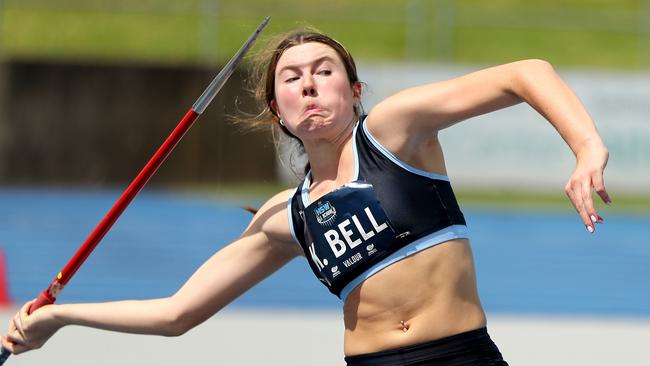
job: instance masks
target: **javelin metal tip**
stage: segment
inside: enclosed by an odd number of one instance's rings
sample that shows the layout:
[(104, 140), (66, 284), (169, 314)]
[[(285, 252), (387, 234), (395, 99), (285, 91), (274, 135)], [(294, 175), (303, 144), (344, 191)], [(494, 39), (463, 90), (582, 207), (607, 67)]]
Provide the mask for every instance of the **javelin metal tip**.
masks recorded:
[(221, 88), (225, 83), (245, 54), (251, 47), (263, 29), (268, 23), (271, 16), (267, 16), (232, 58), (228, 62), (205, 90), (201, 96), (197, 100), (191, 109), (198, 114), (202, 114), (208, 105), (216, 95)]
[(257, 29), (257, 33), (261, 32), (263, 28), (267, 25), (271, 18), (271, 16), (267, 16), (258, 27)]

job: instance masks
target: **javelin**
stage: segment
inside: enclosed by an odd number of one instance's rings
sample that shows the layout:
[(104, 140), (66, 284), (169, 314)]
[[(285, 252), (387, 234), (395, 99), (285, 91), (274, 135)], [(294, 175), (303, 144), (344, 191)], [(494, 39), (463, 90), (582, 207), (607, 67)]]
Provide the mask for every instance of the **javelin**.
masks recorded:
[[(53, 304), (61, 291), (116, 221), (130, 203), (160, 166), (189, 129), (200, 114), (202, 114), (231, 75), (243, 57), (250, 48), (269, 21), (271, 17), (266, 17), (249, 38), (212, 81), (196, 101), (169, 136), (123, 193), (106, 215), (46, 290), (44, 290), (30, 307), (29, 314), (45, 305)], [(0, 366), (8, 359), (11, 353), (3, 347), (0, 356)]]

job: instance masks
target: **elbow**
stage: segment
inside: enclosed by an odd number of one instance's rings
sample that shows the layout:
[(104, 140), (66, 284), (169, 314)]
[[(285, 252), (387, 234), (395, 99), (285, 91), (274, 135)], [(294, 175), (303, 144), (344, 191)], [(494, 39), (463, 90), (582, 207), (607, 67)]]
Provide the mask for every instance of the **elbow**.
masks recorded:
[(528, 68), (533, 69), (533, 71), (546, 70), (553, 70), (553, 66), (552, 65), (549, 61), (542, 59), (528, 59), (520, 61), (524, 66)]
[(166, 318), (164, 325), (160, 326), (161, 331), (161, 335), (167, 337), (178, 337), (183, 335), (193, 328), (197, 325), (187, 319), (187, 316), (179, 315), (174, 315)]
[(515, 62), (512, 64), (511, 73), (512, 77), (511, 78), (510, 92), (524, 100), (528, 100), (532, 91), (539, 87), (541, 85), (545, 85), (548, 81), (557, 77), (557, 73), (551, 63), (542, 59), (528, 59)]
[(529, 59), (521, 61), (522, 65), (521, 64), (520, 72), (528, 75), (532, 75), (546, 77), (549, 75), (555, 75), (556, 73), (555, 69), (552, 64), (548, 61), (541, 59)]
[(183, 335), (193, 328), (195, 324), (191, 323), (187, 314), (179, 307), (174, 304), (173, 300), (169, 299), (168, 298), (167, 305), (164, 310), (164, 313), (157, 328), (158, 330), (158, 335), (169, 337), (177, 337)]
[(183, 335), (188, 332), (190, 328), (184, 326), (180, 324), (171, 322), (173, 323), (166, 324), (165, 326), (161, 327), (161, 331), (159, 335), (167, 337), (178, 337)]

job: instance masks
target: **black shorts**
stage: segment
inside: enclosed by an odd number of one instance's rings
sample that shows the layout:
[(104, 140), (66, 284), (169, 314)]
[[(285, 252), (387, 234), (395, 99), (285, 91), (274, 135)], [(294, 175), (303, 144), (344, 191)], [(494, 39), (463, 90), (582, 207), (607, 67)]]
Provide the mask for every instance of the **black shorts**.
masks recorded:
[(497, 347), (491, 339), (485, 327), (479, 329), (458, 334), (429, 342), (383, 351), (359, 355), (345, 357), (348, 366), (374, 366), (378, 365), (387, 366), (494, 366), (508, 366)]

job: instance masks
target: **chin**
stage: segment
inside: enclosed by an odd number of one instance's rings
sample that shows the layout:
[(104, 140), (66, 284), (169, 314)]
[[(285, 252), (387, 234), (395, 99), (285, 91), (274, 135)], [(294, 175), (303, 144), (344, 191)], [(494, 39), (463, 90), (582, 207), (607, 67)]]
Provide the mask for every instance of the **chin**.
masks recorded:
[(317, 139), (329, 136), (334, 132), (333, 124), (329, 120), (317, 119), (318, 120), (307, 119), (298, 126), (297, 132), (301, 138), (313, 139)]
[(332, 121), (328, 118), (319, 115), (307, 116), (300, 124), (299, 128), (309, 132), (320, 130), (328, 127), (332, 125)]

